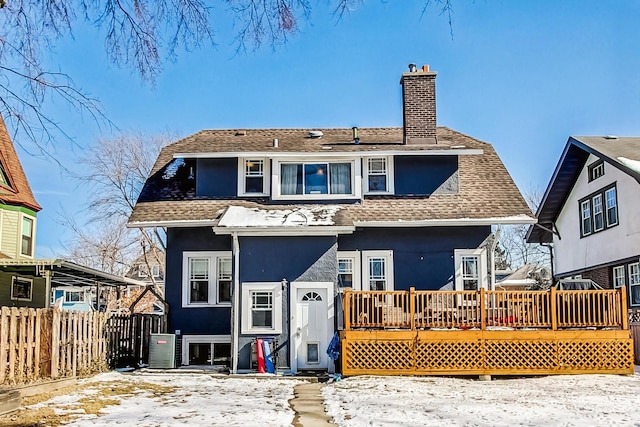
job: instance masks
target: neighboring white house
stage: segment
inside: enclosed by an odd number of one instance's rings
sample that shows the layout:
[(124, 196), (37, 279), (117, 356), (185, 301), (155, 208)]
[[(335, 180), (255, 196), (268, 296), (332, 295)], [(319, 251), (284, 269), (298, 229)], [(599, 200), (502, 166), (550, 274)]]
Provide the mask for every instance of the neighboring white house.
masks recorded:
[(628, 286), (630, 307), (640, 307), (640, 137), (610, 137), (573, 137), (569, 139), (547, 189), (537, 214), (539, 223), (528, 231), (527, 241), (533, 243), (554, 243), (554, 275), (558, 278), (589, 278), (604, 288)]

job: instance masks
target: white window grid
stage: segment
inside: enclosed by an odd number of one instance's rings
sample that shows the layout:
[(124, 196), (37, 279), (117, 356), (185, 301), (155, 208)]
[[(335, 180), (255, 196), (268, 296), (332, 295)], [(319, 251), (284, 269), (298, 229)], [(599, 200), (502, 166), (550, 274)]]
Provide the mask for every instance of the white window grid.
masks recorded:
[(593, 197), (593, 219), (594, 231), (600, 231), (604, 229), (604, 218), (602, 198), (602, 194), (598, 194)]
[(617, 267), (613, 267), (613, 282), (614, 288), (619, 288), (625, 286), (625, 267), (623, 266), (615, 266)]
[[(207, 307), (221, 305), (230, 305), (231, 300), (220, 300), (221, 281), (232, 281), (232, 271), (231, 252), (224, 251), (214, 252), (202, 251), (204, 252), (184, 252), (183, 275), (183, 307)], [(206, 282), (206, 300), (196, 301), (191, 301), (191, 291), (197, 287), (199, 282)]]
[[(617, 199), (616, 188), (615, 187), (608, 189), (605, 193), (606, 209), (607, 213), (606, 218), (607, 222), (607, 226), (612, 226), (618, 224), (617, 207)], [(611, 211), (614, 215), (609, 215)]]
[(587, 235), (591, 234), (592, 230), (591, 217), (591, 204), (590, 200), (586, 200), (581, 203), (581, 207), (582, 229), (582, 234)]

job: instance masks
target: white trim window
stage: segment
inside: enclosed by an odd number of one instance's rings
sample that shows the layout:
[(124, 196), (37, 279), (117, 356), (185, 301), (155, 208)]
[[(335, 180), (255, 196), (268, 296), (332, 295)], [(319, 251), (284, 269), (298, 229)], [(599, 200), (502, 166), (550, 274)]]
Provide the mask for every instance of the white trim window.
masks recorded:
[(353, 290), (361, 290), (360, 271), (361, 271), (360, 262), (360, 253), (357, 251), (338, 251), (338, 288), (341, 292), (345, 288), (349, 287)]
[(362, 290), (369, 291), (390, 291), (394, 290), (393, 257), (393, 251), (389, 250), (382, 250), (380, 251), (362, 251)]
[(594, 228), (595, 233), (604, 229), (604, 216), (602, 198), (602, 194), (597, 194), (592, 198), (593, 204), (593, 210)]
[(243, 334), (278, 334), (282, 333), (282, 282), (276, 282), (258, 283), (252, 282), (242, 284), (242, 325), (241, 330)]
[(352, 159), (337, 159), (325, 160), (319, 159), (312, 161), (274, 161), (273, 172), (273, 195), (274, 199), (294, 200), (298, 199), (351, 199), (359, 197), (361, 189), (358, 180), (354, 178), (359, 175), (359, 163)]
[(628, 265), (629, 281), (630, 306), (640, 306), (640, 263), (636, 262)]
[(364, 174), (364, 194), (393, 194), (393, 157), (372, 157), (364, 159), (364, 165), (365, 169)]
[(182, 365), (213, 365), (231, 367), (231, 335), (185, 335), (182, 339)]
[(14, 276), (12, 277), (11, 294), (11, 300), (26, 301), (32, 301), (33, 287), (33, 280), (28, 278)]
[(231, 252), (222, 251), (214, 252), (183, 252), (183, 280), (182, 307), (206, 307), (231, 304), (231, 294), (232, 272)]
[(606, 215), (607, 227), (608, 227), (618, 224), (617, 200), (617, 196), (616, 187), (612, 187), (605, 191)]
[(592, 230), (591, 213), (591, 200), (586, 200), (581, 203), (581, 211), (582, 235), (585, 236), (591, 234)]
[(262, 158), (239, 158), (238, 175), (238, 194), (241, 196), (261, 196), (268, 195), (268, 189), (269, 163), (268, 159)]
[(625, 267), (626, 266), (622, 265), (621, 266), (617, 266), (612, 268), (613, 284), (614, 288), (619, 288), (625, 286)]
[(35, 219), (26, 215), (22, 215), (21, 220), (21, 229), (20, 252), (21, 255), (29, 257), (33, 257), (34, 253), (34, 241)]
[(458, 249), (454, 250), (455, 277), (455, 290), (459, 291), (466, 290), (478, 290), (481, 288), (488, 289), (488, 279), (486, 250), (484, 248), (480, 249)]
[(85, 301), (85, 291), (83, 290), (65, 290), (64, 293), (64, 302), (67, 303), (81, 303)]

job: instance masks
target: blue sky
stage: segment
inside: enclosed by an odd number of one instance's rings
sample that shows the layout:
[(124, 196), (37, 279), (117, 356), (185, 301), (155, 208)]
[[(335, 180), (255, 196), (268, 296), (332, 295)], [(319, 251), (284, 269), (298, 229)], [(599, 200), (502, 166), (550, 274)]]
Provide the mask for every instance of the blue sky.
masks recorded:
[[(92, 28), (78, 26), (73, 39), (60, 40), (47, 62), (72, 76), (77, 84), (100, 100), (104, 109), (120, 130), (153, 134), (169, 131), (182, 137), (206, 128), (402, 126), (400, 76), (409, 63), (428, 64), (437, 72), (437, 122), (493, 144), (520, 189), (535, 187), (544, 189), (569, 135), (640, 135), (640, 2), (634, 1), (455, 1), (452, 39), (447, 19), (433, 7), (421, 18), (422, 0), (385, 1), (369, 0), (338, 22), (323, 1), (316, 4), (310, 23), (302, 23), (299, 33), (275, 51), (268, 47), (236, 56), (232, 28), (224, 11), (213, 11), (217, 45), (188, 53), (181, 52), (176, 62), (167, 62), (154, 88), (144, 85), (133, 71), (110, 65), (103, 50), (104, 42)], [(21, 159), (35, 194), (43, 209), (38, 217), (37, 257), (56, 256), (68, 235), (55, 221), (60, 208), (80, 213), (86, 194), (53, 163), (20, 152)], [(110, 135), (110, 131), (98, 129), (93, 122), (62, 105), (48, 104), (48, 108), (82, 148)], [(55, 156), (72, 171), (81, 149), (59, 140)]]

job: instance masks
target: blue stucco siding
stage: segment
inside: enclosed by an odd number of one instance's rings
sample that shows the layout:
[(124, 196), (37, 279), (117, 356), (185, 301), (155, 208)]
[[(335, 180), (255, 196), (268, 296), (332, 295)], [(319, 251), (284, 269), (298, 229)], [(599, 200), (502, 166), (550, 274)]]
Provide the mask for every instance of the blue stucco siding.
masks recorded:
[(196, 189), (196, 195), (200, 197), (235, 197), (237, 193), (238, 167), (238, 158), (225, 158), (223, 159), (198, 159), (197, 164)]
[(443, 194), (456, 194), (458, 191), (458, 156), (395, 156), (394, 161), (394, 178), (395, 194), (400, 195), (420, 195)]
[(412, 286), (420, 290), (437, 290), (453, 280), (454, 268), (454, 249), (466, 249), (478, 247), (491, 233), (491, 226), (471, 226), (465, 227), (394, 228), (359, 228), (351, 235), (340, 235), (338, 239), (338, 251), (393, 250), (394, 270), (394, 286), (396, 290), (407, 290)]
[(231, 251), (232, 247), (231, 237), (215, 235), (211, 227), (202, 227), (200, 228), (168, 228), (167, 235), (165, 297), (170, 306), (168, 317), (168, 327), (170, 332), (180, 329), (182, 335), (227, 335), (231, 333), (231, 312), (228, 306), (215, 307), (187, 308), (182, 308), (182, 277), (183, 251)]

